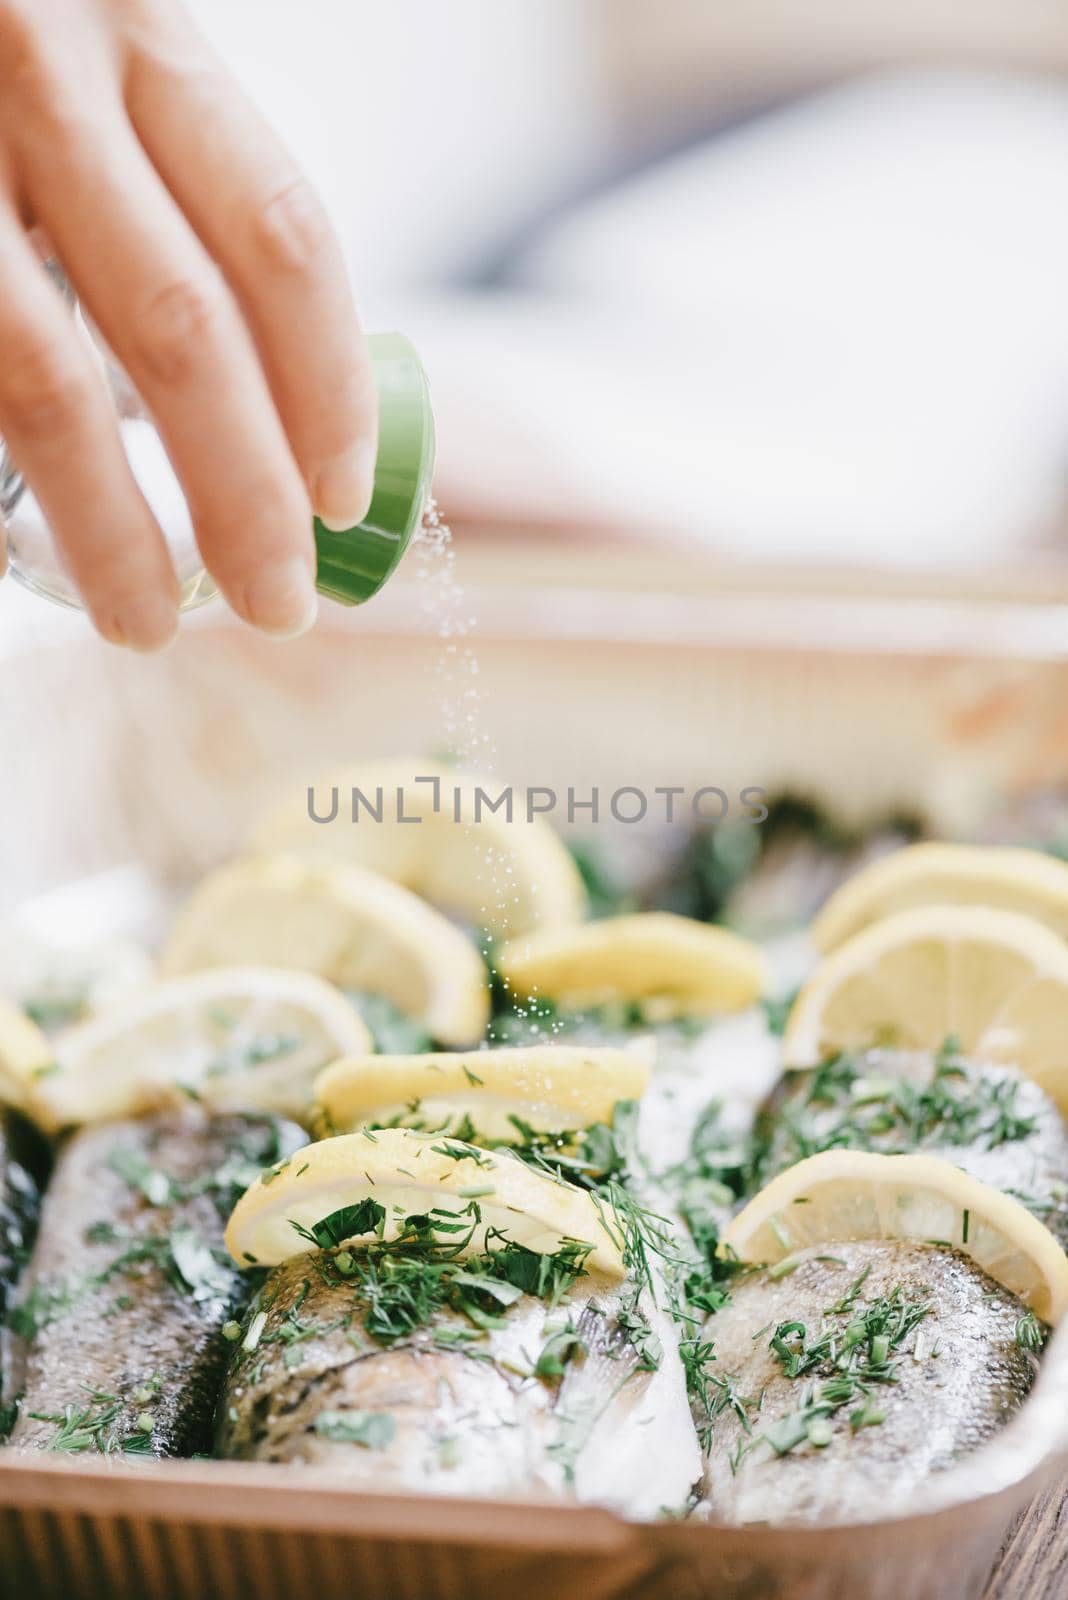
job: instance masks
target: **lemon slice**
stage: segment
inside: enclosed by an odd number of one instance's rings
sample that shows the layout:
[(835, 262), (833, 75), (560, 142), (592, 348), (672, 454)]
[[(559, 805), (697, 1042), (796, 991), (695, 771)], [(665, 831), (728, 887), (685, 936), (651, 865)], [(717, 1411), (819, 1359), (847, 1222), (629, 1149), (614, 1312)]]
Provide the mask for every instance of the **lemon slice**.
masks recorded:
[(333, 1128), (341, 1133), (372, 1123), (403, 1122), (428, 1130), (455, 1127), (466, 1117), (481, 1138), (515, 1141), (519, 1131), (513, 1117), (540, 1132), (570, 1132), (610, 1121), (617, 1102), (640, 1098), (651, 1076), (649, 1058), (619, 1049), (551, 1045), (444, 1054), (355, 1056), (327, 1067), (315, 1081), (315, 1096)]
[[(351, 861), (394, 879), (456, 917), (504, 938), (534, 929), (575, 923), (587, 914), (587, 896), (574, 860), (550, 825), (540, 816), (527, 821), (523, 791), (514, 791), (511, 822), (505, 809), (490, 811), (485, 796), (493, 803), (507, 786), (497, 779), (478, 777), (417, 759), (350, 768), (333, 773), (315, 785), (312, 791), (318, 815), (330, 817), (336, 791), (337, 817), (318, 823), (310, 817), (307, 787), (284, 798), (265, 815), (253, 833), (252, 848), (260, 852), (286, 852)], [(357, 821), (353, 821), (353, 790), (366, 798), (357, 802)]]
[(776, 1177), (733, 1219), (722, 1235), (722, 1248), (746, 1263), (772, 1264), (808, 1246), (852, 1240), (886, 1239), (949, 1244), (972, 1259), (983, 1271), (1033, 1309), (1044, 1321), (1055, 1325), (1068, 1306), (1068, 1258), (1049, 1230), (1016, 1200), (983, 1183), (946, 1161), (930, 1155), (887, 1155), (832, 1149), (802, 1161)]
[(251, 964), (296, 968), (313, 972), (343, 989), (379, 994), (422, 1022), (432, 1037), (444, 1044), (462, 1046), (476, 1043), (484, 1032), (490, 1010), (484, 965), (472, 943), (443, 916), (392, 881), (358, 867), (286, 857), (262, 857), (237, 860), (203, 879), (179, 915), (163, 955), (164, 973), (178, 975), (224, 965)]
[(812, 1066), (839, 1049), (864, 1049), (881, 1040), (903, 1049), (937, 1050), (949, 1035), (956, 1036), (965, 1055), (977, 1060), (1015, 1065), (1040, 1085), (1068, 1116), (1068, 946), (1047, 928), (1021, 914), (978, 907), (924, 907), (889, 916), (848, 940), (821, 964), (794, 1004), (783, 1037), (784, 1058), (790, 1066)]
[(568, 928), (540, 932), (505, 945), (495, 954), (499, 971), (516, 997), (545, 997), (568, 1009), (584, 1009), (616, 1001), (642, 1003), (648, 1016), (661, 1018), (709, 1014), (746, 1007), (761, 995), (767, 977), (764, 957), (755, 945), (723, 929), (667, 913), (647, 913), (610, 918)]
[[(67, 914), (63, 908), (79, 902), (65, 899), (62, 888), (48, 905), (49, 935), (42, 934), (30, 917), (14, 917), (0, 924), (0, 970), (7, 999), (21, 1006), (49, 1037), (62, 1028), (127, 1002), (130, 997), (143, 991), (155, 979), (154, 962), (135, 942), (124, 938), (104, 938), (87, 934), (69, 943), (62, 933), (76, 933), (78, 918)], [(118, 884), (118, 893), (123, 894), (124, 884)]]
[(335, 1214), (373, 1200), (383, 1210), (377, 1225), (385, 1239), (396, 1238), (408, 1216), (464, 1217), (467, 1233), (443, 1232), (440, 1239), (465, 1257), (485, 1249), (487, 1230), (542, 1254), (553, 1254), (568, 1239), (592, 1246), (588, 1266), (616, 1278), (624, 1276), (620, 1225), (610, 1207), (594, 1200), (588, 1193), (529, 1166), (509, 1152), (485, 1152), (436, 1136), (424, 1136), (402, 1128), (328, 1138), (297, 1151), (289, 1160), (269, 1170), (246, 1191), (233, 1211), (226, 1232), (227, 1249), (240, 1265), (274, 1265), (315, 1248), (306, 1236), (327, 1218), (335, 1218), (327, 1241), (373, 1237), (376, 1227), (348, 1236)]
[(813, 922), (810, 934), (818, 950), (826, 954), (866, 927), (889, 914), (924, 905), (979, 905), (1026, 914), (1041, 922), (1063, 938), (1068, 937), (1068, 863), (1037, 851), (1023, 848), (985, 848), (943, 843), (922, 843), (897, 850), (858, 873), (831, 896)]
[(367, 1028), (353, 1006), (327, 982), (312, 975), (290, 970), (236, 967), (159, 983), (126, 1007), (62, 1032), (53, 1043), (53, 1065), (34, 1082), (30, 1105), (35, 1118), (48, 1129), (127, 1116), (192, 1095), (219, 1109), (265, 1109), (301, 1119), (310, 1112), (313, 1080), (324, 1065), (352, 1049), (367, 1050), (371, 1043)]
[(53, 1047), (44, 1032), (17, 1007), (0, 997), (0, 1101), (25, 1109), (27, 1097), (40, 1075), (49, 1072), (53, 1058)]

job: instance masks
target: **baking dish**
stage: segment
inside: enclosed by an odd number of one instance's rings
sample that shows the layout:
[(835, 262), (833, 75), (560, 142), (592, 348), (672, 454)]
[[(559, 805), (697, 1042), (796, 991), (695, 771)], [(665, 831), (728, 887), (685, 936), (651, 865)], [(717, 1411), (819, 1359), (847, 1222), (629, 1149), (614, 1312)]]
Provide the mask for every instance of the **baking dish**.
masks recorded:
[[(558, 551), (516, 549), (508, 566), (476, 548), (466, 566), (468, 611), (478, 616), (479, 713), (498, 770), (516, 783), (575, 788), (672, 785), (801, 789), (854, 822), (906, 807), (943, 832), (968, 833), (993, 809), (1068, 778), (1063, 702), (1067, 632), (1055, 583), (1014, 594), (875, 590), (855, 576), (810, 592), (737, 574), (680, 573), (670, 588), (651, 584), (639, 550), (571, 571)], [(1068, 1349), (1063, 1332), (1051, 1341), (1033, 1397), (991, 1443), (931, 1483), (921, 1505), (889, 1523), (828, 1529), (732, 1529), (686, 1522), (634, 1527), (598, 1510), (351, 1494), (314, 1475), (199, 1462), (116, 1468), (0, 1458), (0, 1592), (81, 1594), (454, 1596), (582, 1592), (597, 1596), (979, 1595), (1014, 1515), (1061, 1472), (1068, 1439)], [(170, 656), (151, 662), (123, 659), (68, 627), (6, 642), (3, 747), (21, 754), (5, 763), (3, 908), (33, 900), (39, 929), (71, 924), (148, 937), (176, 891), (240, 844), (255, 810), (285, 782), (310, 782), (336, 759), (434, 749), (440, 738), (435, 669), (441, 652), (415, 588), (402, 580), (359, 618), (332, 616), (313, 636), (280, 649), (207, 615)], [(603, 823), (600, 842), (639, 875), (674, 841), (661, 830)], [(1042, 1551), (1019, 1536), (1006, 1595), (1029, 1593)]]

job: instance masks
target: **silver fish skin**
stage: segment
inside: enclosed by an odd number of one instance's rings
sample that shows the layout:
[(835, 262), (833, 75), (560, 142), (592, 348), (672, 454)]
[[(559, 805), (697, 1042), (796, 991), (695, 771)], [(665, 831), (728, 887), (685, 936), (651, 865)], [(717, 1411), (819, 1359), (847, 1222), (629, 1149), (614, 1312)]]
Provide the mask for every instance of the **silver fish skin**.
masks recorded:
[[(51, 1159), (43, 1137), (16, 1112), (0, 1113), (0, 1329), (4, 1324), (32, 1247), (39, 1214), (41, 1189)], [(0, 1348), (0, 1435), (13, 1426), (15, 1390), (6, 1350)]]
[[(775, 1279), (763, 1269), (735, 1281), (730, 1303), (709, 1319), (704, 1332), (716, 1347), (713, 1371), (728, 1382), (735, 1405), (718, 1401), (706, 1463), (702, 1512), (733, 1524), (833, 1523), (885, 1518), (933, 1474), (944, 1470), (996, 1432), (1012, 1416), (1027, 1395), (1037, 1369), (1036, 1358), (1016, 1334), (1025, 1307), (962, 1255), (936, 1246), (882, 1241), (834, 1244), (799, 1252), (796, 1269)], [(868, 1383), (868, 1396), (855, 1397), (826, 1419), (830, 1439), (821, 1445), (806, 1438), (781, 1454), (766, 1437), (769, 1432), (785, 1445), (807, 1397), (833, 1374), (828, 1362), (798, 1377), (787, 1376), (770, 1343), (783, 1325), (804, 1323), (810, 1344), (828, 1329), (843, 1332), (879, 1300), (897, 1292), (903, 1303), (929, 1308), (889, 1357), (894, 1381)], [(867, 1403), (885, 1419), (855, 1426)], [(862, 1275), (866, 1275), (846, 1309), (835, 1311)], [(796, 1329), (787, 1334), (790, 1349), (798, 1345)]]
[[(652, 1517), (687, 1500), (701, 1466), (681, 1381), (678, 1404), (665, 1403), (665, 1388), (675, 1391), (675, 1374), (644, 1370), (638, 1348), (616, 1316), (629, 1291), (591, 1274), (576, 1281), (555, 1308), (527, 1294), (505, 1309), (502, 1325), (473, 1341), (477, 1331), (462, 1313), (439, 1309), (428, 1325), (387, 1346), (375, 1341), (364, 1329), (365, 1304), (352, 1286), (327, 1282), (320, 1256), (310, 1254), (276, 1268), (248, 1312), (220, 1410), (216, 1452), (224, 1457), (322, 1466), (348, 1482), (409, 1492), (584, 1501), (606, 1504), (634, 1518)], [(548, 1337), (570, 1322), (585, 1346), (554, 1381), (530, 1375)], [(642, 1292), (641, 1305), (655, 1333), (664, 1327), (663, 1316)], [(351, 1430), (365, 1430), (370, 1416), (370, 1443), (352, 1439)]]
[[(920, 1150), (944, 1157), (982, 1181), (1016, 1197), (1041, 1219), (1064, 1244), (1068, 1244), (1068, 1127), (1054, 1103), (1039, 1086), (1015, 1068), (951, 1057), (949, 1073), (933, 1054), (880, 1048), (850, 1056), (838, 1076), (825, 1068), (786, 1072), (763, 1107), (757, 1121), (757, 1137), (763, 1146), (756, 1186), (815, 1151), (835, 1144), (887, 1153)], [(928, 1104), (948, 1103), (949, 1114), (916, 1131), (906, 1118), (893, 1114), (893, 1088), (897, 1084), (919, 1091), (938, 1090)], [(813, 1099), (817, 1080), (825, 1086)], [(844, 1118), (849, 1130), (842, 1136)]]
[(583, 1041), (648, 1051), (652, 1062), (651, 1080), (636, 1108), (632, 1141), (626, 1141), (626, 1186), (638, 1204), (652, 1214), (654, 1227), (665, 1235), (667, 1260), (654, 1249), (649, 1252), (652, 1295), (658, 1311), (657, 1334), (665, 1353), (658, 1380), (658, 1404), (664, 1418), (669, 1417), (682, 1479), (689, 1473), (692, 1482), (701, 1472), (701, 1453), (694, 1426), (685, 1429), (682, 1419), (689, 1405), (683, 1358), (685, 1347), (700, 1331), (700, 1316), (676, 1315), (682, 1297), (668, 1280), (680, 1276), (674, 1268), (687, 1260), (696, 1274), (703, 1267), (685, 1219), (691, 1209), (723, 1228), (732, 1214), (735, 1197), (721, 1186), (684, 1176), (696, 1127), (710, 1110), (715, 1109), (717, 1130), (744, 1161), (754, 1118), (779, 1076), (780, 1047), (758, 1007), (696, 1025), (675, 1022), (625, 1027), (607, 1013), (565, 1023), (568, 1042)]
[(208, 1116), (192, 1106), (183, 1111), (89, 1128), (75, 1135), (62, 1152), (45, 1199), (38, 1238), (12, 1317), (11, 1362), (22, 1397), (8, 1448), (165, 1456), (192, 1454), (210, 1448), (212, 1419), (229, 1347), (219, 1331), (245, 1304), (251, 1286), (227, 1259), (222, 1243), (224, 1223), (234, 1199), (259, 1169), (304, 1141), (301, 1130), (262, 1116)]

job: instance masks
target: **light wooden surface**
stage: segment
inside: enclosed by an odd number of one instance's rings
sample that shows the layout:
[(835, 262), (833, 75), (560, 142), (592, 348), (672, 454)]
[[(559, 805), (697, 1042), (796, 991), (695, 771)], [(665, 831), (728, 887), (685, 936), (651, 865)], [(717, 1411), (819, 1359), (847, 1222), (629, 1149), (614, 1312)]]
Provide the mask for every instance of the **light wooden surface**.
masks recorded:
[(1050, 1600), (1068, 1595), (1068, 1484), (1061, 1484), (1038, 1497), (1016, 1522), (999, 1556), (984, 1594), (984, 1600)]

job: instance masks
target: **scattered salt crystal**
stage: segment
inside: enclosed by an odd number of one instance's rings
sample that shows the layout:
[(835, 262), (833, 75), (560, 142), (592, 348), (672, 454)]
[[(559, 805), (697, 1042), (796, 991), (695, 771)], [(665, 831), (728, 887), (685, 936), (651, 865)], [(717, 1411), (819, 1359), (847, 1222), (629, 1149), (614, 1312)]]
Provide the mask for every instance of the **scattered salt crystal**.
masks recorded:
[[(433, 668), (433, 693), (443, 740), (443, 756), (459, 770), (483, 778), (496, 776), (497, 756), (496, 744), (484, 725), (484, 704), (479, 683), (479, 665), (472, 638), (477, 625), (456, 572), (456, 553), (451, 529), (441, 516), (433, 498), (427, 504), (410, 555), (418, 585), (418, 605), (421, 616), (441, 642)], [(479, 856), (478, 878), (487, 922), (502, 923), (509, 907), (517, 904), (514, 858), (476, 839), (474, 853)], [(519, 1018), (530, 1014), (513, 998), (512, 1007)], [(531, 1024), (533, 1035), (546, 1031), (540, 1020)], [(469, 836), (477, 825), (471, 819), (463, 824)], [(483, 934), (483, 955), (490, 955), (489, 939)], [(523, 827), (522, 821), (517, 819), (512, 826)]]

